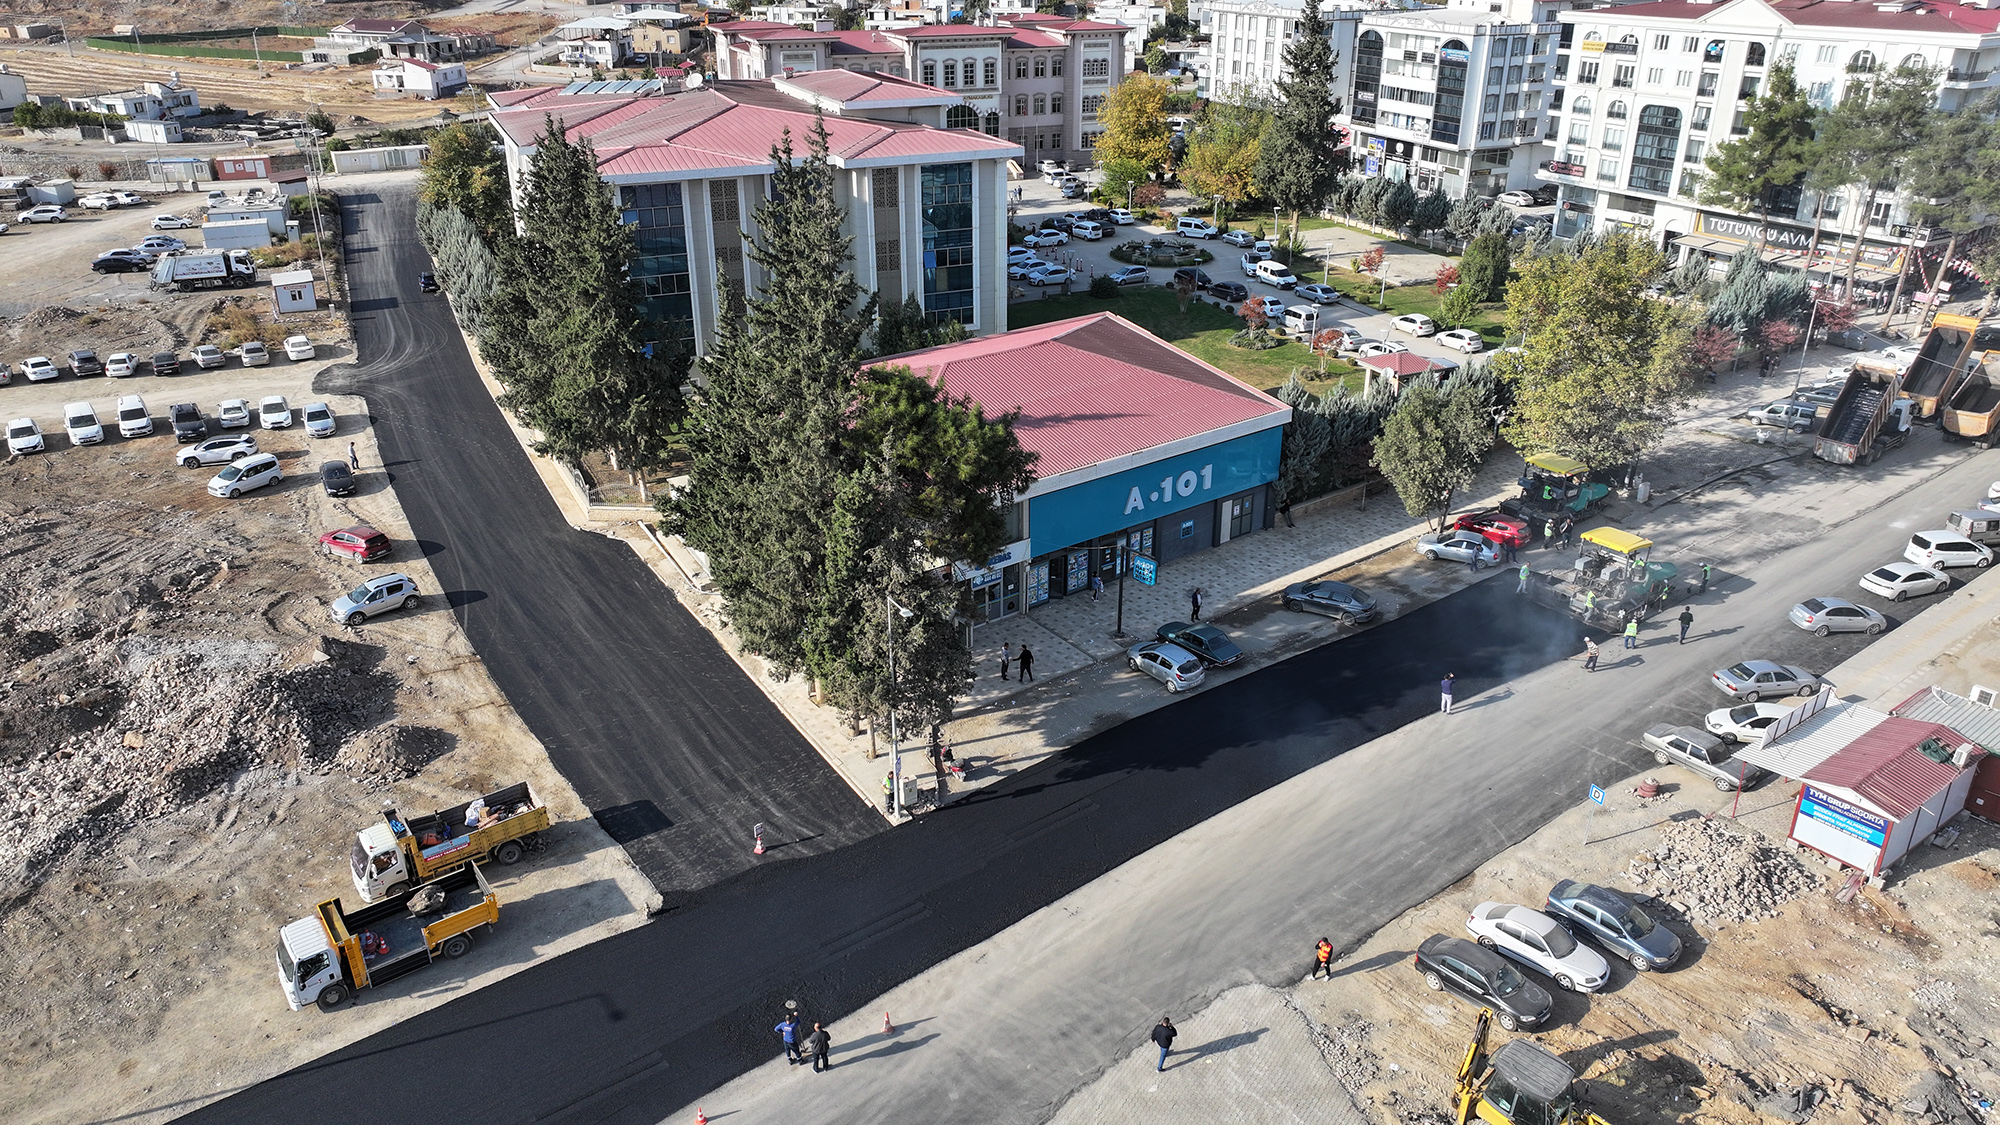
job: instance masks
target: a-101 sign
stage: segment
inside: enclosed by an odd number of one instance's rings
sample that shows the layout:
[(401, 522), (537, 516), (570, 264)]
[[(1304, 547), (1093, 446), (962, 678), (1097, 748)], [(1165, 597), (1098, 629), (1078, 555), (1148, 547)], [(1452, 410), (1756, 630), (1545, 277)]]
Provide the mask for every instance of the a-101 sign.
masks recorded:
[(1171, 500), (1176, 495), (1185, 498), (1193, 495), (1197, 490), (1206, 491), (1213, 487), (1213, 463), (1204, 465), (1198, 470), (1191, 469), (1181, 473), (1178, 477), (1170, 476), (1161, 479), (1158, 488), (1144, 495), (1142, 487), (1134, 486), (1130, 490), (1123, 514), (1128, 516), (1145, 510), (1148, 500), (1154, 503)]

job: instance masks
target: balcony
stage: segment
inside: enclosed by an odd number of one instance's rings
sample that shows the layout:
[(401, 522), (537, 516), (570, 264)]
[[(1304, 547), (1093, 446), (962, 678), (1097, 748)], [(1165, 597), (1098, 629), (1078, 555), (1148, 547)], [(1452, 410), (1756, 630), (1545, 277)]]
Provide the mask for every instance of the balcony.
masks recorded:
[(1634, 87), (1634, 79), (1630, 78), (1614, 78), (1610, 84), (1614, 88), (1622, 88), (1629, 89)]
[(1985, 84), (1995, 72), (1993, 69), (1979, 70), (1969, 70), (1953, 68), (1948, 71), (1945, 81), (1953, 84), (1972, 85)]

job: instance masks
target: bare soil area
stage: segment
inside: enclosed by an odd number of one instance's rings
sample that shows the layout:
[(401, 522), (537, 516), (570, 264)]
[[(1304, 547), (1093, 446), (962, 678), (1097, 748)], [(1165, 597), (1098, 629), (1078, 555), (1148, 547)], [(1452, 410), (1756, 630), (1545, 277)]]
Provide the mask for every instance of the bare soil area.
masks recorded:
[[(1613, 957), (1610, 985), (1595, 996), (1565, 993), (1530, 971), (1556, 998), (1550, 1025), (1531, 1034), (1578, 1070), (1594, 1110), (1614, 1125), (1747, 1125), (1782, 1121), (1846, 1123), (1986, 1121), (2000, 1086), (1991, 1037), (1999, 943), (2000, 827), (1968, 817), (1950, 850), (1924, 845), (1886, 889), (1848, 892), (1845, 880), (1781, 842), (1795, 786), (1779, 785), (1745, 797), (1743, 821), (1728, 820), (1727, 796), (1714, 819), (1703, 819), (1715, 795), (1671, 786), (1653, 802), (1614, 792), (1609, 815), (1569, 814), (1486, 864), (1482, 871), (1402, 917), (1341, 960), (1332, 981), (1307, 981), (1296, 992), (1298, 1005), (1318, 1027), (1321, 1051), (1356, 1101), (1382, 1122), (1447, 1122), (1455, 1071), (1468, 1042), (1477, 1009), (1451, 995), (1430, 991), (1410, 965), (1415, 947), (1432, 932), (1467, 937), (1463, 922), (1478, 903), (1491, 900), (1540, 906), (1554, 880), (1571, 876), (1651, 899), (1645, 907), (1683, 939), (1684, 959), (1669, 973), (1639, 973)], [(1493, 1046), (1509, 1036), (1495, 1027)]]

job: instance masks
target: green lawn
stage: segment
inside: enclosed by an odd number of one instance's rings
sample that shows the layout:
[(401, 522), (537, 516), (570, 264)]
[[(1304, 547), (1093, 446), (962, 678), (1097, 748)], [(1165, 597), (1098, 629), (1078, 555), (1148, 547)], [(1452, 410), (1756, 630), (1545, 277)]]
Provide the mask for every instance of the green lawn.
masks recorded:
[(1166, 341), (1257, 388), (1272, 392), (1283, 385), (1295, 368), (1303, 368), (1306, 385), (1318, 393), (1342, 382), (1357, 394), (1362, 381), (1359, 369), (1344, 361), (1329, 361), (1325, 375), (1319, 372), (1319, 359), (1300, 343), (1287, 343), (1277, 348), (1255, 351), (1232, 347), (1227, 339), (1243, 325), (1238, 317), (1214, 305), (1193, 301), (1184, 315), (1172, 290), (1161, 287), (1123, 289), (1116, 299), (1096, 299), (1083, 293), (1012, 303), (1009, 308), (1009, 328), (1019, 328), (1102, 311), (1115, 312)]

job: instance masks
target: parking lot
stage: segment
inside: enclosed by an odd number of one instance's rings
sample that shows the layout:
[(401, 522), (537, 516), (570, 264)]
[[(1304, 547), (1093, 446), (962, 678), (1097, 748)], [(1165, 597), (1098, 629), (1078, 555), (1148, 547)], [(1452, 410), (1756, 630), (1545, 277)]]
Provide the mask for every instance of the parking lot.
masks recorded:
[[(105, 211), (87, 210), (76, 204), (66, 205), (67, 222), (31, 224), (11, 220), (9, 229), (0, 236), (0, 247), (8, 266), (4, 291), (0, 291), (0, 316), (23, 316), (43, 305), (60, 302), (127, 301), (146, 297), (148, 276), (144, 272), (97, 274), (89, 266), (103, 251), (134, 246), (153, 233), (150, 223), (155, 214), (178, 214), (197, 219), (202, 196), (194, 193), (139, 192), (147, 198), (146, 205)], [(198, 246), (200, 239), (186, 231), (167, 232)], [(5, 356), (10, 364), (18, 358)]]

